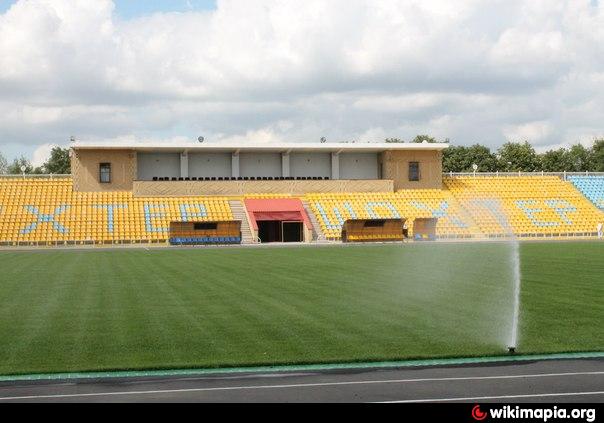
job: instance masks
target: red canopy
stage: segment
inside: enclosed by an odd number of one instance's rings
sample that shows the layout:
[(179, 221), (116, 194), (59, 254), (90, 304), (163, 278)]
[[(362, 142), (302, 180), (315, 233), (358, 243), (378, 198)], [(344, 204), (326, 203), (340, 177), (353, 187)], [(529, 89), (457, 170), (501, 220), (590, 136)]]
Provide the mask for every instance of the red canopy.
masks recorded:
[(278, 212), (272, 211), (274, 212), (253, 212), (254, 217), (256, 221), (297, 221), (301, 222), (304, 220), (299, 211), (286, 211)]
[(245, 199), (244, 202), (254, 229), (258, 230), (257, 221), (277, 220), (278, 221), (302, 221), (309, 228), (313, 227), (300, 199), (296, 198), (278, 198), (276, 199)]

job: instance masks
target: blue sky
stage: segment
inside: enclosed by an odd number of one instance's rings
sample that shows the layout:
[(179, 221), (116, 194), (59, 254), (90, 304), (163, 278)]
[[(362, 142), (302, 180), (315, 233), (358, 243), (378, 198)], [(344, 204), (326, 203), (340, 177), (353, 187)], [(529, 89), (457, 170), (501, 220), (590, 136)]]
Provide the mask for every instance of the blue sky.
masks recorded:
[[(206, 10), (211, 10), (216, 8), (216, 0), (114, 0), (116, 7), (116, 13), (122, 18), (127, 19), (147, 15), (158, 12), (180, 12)], [(0, 0), (0, 13), (5, 12), (17, 0)]]
[(139, 16), (146, 15), (157, 12), (182, 12), (196, 10), (211, 10), (216, 8), (216, 0), (114, 0), (116, 7), (116, 12), (122, 17), (126, 19)]

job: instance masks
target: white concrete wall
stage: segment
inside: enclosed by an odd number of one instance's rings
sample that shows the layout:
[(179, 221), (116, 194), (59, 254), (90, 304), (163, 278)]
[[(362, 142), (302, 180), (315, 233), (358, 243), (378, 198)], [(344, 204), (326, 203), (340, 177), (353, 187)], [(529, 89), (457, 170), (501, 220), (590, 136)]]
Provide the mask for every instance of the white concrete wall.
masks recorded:
[(290, 167), (290, 155), (286, 153), (282, 153), (281, 155), (282, 161), (282, 172), (281, 176), (287, 177), (291, 176)]
[(180, 176), (183, 177), (187, 177), (189, 176), (188, 171), (188, 153), (184, 152), (180, 154)]
[(261, 176), (282, 176), (282, 161), (280, 153), (240, 153), (240, 176), (244, 177), (248, 177), (252, 176), (256, 177)]
[(231, 177), (231, 153), (189, 153), (188, 157), (189, 165), (189, 177)]
[(335, 180), (340, 179), (339, 166), (339, 154), (335, 152), (331, 152), (331, 179)]
[(239, 154), (237, 153), (231, 153), (231, 176), (234, 177), (239, 177), (240, 175), (240, 171)]
[(331, 177), (331, 153), (292, 153), (290, 156), (290, 175), (296, 177), (307, 176), (305, 177), (312, 176)]
[(341, 153), (339, 159), (339, 173), (340, 179), (378, 179), (378, 153)]
[(153, 177), (180, 177), (180, 153), (137, 153), (137, 176), (138, 180), (152, 180)]

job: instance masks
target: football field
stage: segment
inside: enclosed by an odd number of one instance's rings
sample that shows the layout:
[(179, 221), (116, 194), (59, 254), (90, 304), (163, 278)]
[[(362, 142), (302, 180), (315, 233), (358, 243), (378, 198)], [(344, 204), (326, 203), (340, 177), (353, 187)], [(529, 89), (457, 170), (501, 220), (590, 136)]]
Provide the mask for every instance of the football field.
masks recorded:
[[(125, 369), (151, 369), (396, 360), (410, 358), (504, 355), (510, 331), (513, 300), (511, 247), (504, 243), (428, 243), (424, 244), (269, 248), (131, 249), (92, 251), (52, 250), (26, 252), (0, 251), (0, 374)], [(604, 243), (590, 242), (523, 243), (520, 248), (522, 278), (518, 353), (604, 351)]]

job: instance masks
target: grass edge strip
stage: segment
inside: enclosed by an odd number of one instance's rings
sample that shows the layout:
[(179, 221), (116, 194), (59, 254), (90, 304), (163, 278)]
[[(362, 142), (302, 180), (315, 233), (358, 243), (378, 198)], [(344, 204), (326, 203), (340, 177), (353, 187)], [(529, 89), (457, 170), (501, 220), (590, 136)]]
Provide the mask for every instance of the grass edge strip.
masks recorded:
[(433, 359), (422, 359), (395, 361), (321, 364), (287, 365), (243, 367), (184, 369), (143, 370), (103, 371), (51, 373), (47, 373), (12, 375), (0, 375), (0, 382), (59, 380), (92, 379), (105, 379), (151, 377), (190, 376), (205, 376), (225, 374), (254, 373), (271, 373), (305, 371), (321, 371), (398, 368), (413, 367), (449, 366), (460, 365), (548, 360), (604, 358), (604, 351), (600, 352), (585, 352), (520, 355), (470, 357)]

